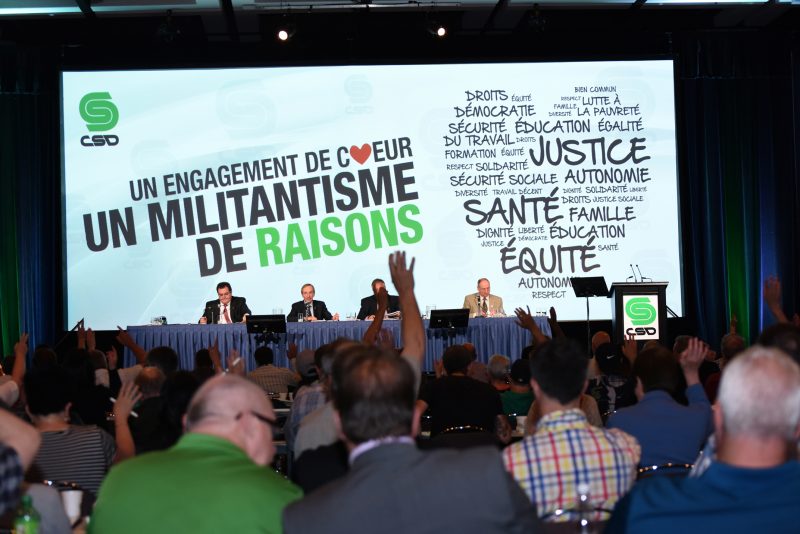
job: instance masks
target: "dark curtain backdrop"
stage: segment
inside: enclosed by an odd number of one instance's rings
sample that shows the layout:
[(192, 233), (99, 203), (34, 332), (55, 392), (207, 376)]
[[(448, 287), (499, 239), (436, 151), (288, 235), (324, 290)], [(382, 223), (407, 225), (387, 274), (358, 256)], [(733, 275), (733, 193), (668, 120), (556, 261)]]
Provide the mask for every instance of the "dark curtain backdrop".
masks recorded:
[(10, 353), (21, 332), (29, 332), (31, 349), (41, 343), (53, 344), (62, 331), (61, 264), (61, 197), (57, 52), (45, 49), (22, 49), (10, 44), (0, 43), (0, 196), (0, 333), (0, 342), (4, 354)]
[(678, 59), (679, 127), (683, 134), (682, 196), (685, 275), (688, 283), (687, 306), (699, 333), (713, 343), (727, 331), (728, 321), (733, 313), (738, 319), (738, 331), (753, 342), (760, 329), (774, 321), (761, 299), (762, 280), (771, 275), (778, 275), (783, 281), (784, 309), (797, 311), (797, 286), (798, 213), (795, 129), (797, 113), (793, 105), (793, 88), (798, 80), (792, 76), (794, 56), (792, 36), (786, 33), (752, 32), (716, 32), (675, 38)]
[[(785, 32), (734, 32), (675, 34), (672, 41), (676, 58), (676, 86), (684, 267), (686, 278), (686, 314), (693, 331), (672, 333), (697, 333), (715, 345), (725, 331), (731, 313), (738, 315), (740, 332), (750, 339), (772, 319), (761, 303), (761, 284), (766, 275), (777, 274), (783, 279), (785, 308), (791, 312), (798, 310), (798, 174), (796, 168), (800, 157), (795, 136), (800, 98), (800, 67), (792, 34)], [(58, 89), (58, 50), (35, 49), (0, 43), (0, 273), (0, 340), (4, 353), (9, 353), (21, 330), (31, 333), (31, 345), (56, 342), (63, 329), (60, 147)], [(495, 57), (503, 57), (499, 45)]]

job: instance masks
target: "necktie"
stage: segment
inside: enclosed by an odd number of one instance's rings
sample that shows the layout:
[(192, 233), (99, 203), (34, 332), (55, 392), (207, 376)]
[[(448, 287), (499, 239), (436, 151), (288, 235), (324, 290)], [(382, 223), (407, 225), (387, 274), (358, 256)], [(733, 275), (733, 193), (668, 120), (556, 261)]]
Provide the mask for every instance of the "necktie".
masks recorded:
[(487, 314), (488, 310), (487, 303), (487, 299), (486, 297), (482, 297), (482, 308), (481, 306), (482, 315), (485, 317)]
[(308, 302), (310, 303), (306, 303), (305, 317), (310, 317), (312, 314), (312, 303)]
[(223, 316), (226, 322), (230, 324), (232, 322), (229, 315), (226, 304), (223, 304)]

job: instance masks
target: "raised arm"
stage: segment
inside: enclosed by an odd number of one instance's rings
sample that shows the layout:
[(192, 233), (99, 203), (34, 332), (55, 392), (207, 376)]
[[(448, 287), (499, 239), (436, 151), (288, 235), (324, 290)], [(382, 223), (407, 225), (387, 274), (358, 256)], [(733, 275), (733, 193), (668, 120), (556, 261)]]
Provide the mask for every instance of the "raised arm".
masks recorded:
[(365, 332), (362, 341), (366, 344), (370, 346), (374, 345), (378, 335), (381, 329), (385, 314), (388, 308), (388, 292), (385, 287), (381, 287), (376, 295), (377, 303), (377, 308), (372, 323)]
[(14, 449), (19, 457), (24, 471), (31, 465), (35, 457), (41, 441), (41, 437), (39, 432), (35, 428), (7, 410), (0, 409), (0, 442)]
[(516, 324), (522, 328), (527, 330), (531, 333), (532, 341), (535, 346), (538, 346), (549, 341), (549, 339), (539, 328), (532, 316), (528, 307), (527, 311), (520, 308), (516, 308), (515, 311), (517, 318)]
[(136, 358), (138, 364), (144, 365), (146, 360), (147, 351), (136, 343), (127, 331), (118, 326), (118, 334), (116, 338), (118, 342), (132, 351)]
[(679, 355), (679, 362), (686, 380), (687, 387), (700, 383), (699, 374), (699, 368), (705, 357), (707, 349), (704, 343), (699, 338), (691, 338), (686, 349)]
[(138, 387), (132, 381), (122, 385), (113, 408), (114, 415), (116, 452), (114, 463), (120, 462), (135, 455), (135, 445), (129, 425), (128, 419), (131, 414), (133, 407), (142, 397)]
[(414, 358), (421, 368), (424, 358), (426, 344), (424, 326), (420, 315), (417, 301), (414, 292), (414, 279), (413, 272), (415, 261), (412, 257), (410, 265), (406, 266), (406, 252), (397, 252), (389, 255), (389, 266), (392, 280), (398, 293), (400, 308), (402, 316), (401, 323), (401, 333), (403, 348), (402, 356)]
[(765, 280), (763, 288), (763, 299), (774, 316), (779, 323), (787, 323), (789, 321), (782, 308), (781, 299), (781, 280), (776, 276), (770, 276)]
[(15, 359), (11, 374), (12, 378), (22, 392), (24, 376), (26, 371), (26, 361), (28, 350), (28, 333), (22, 333), (18, 341), (14, 346)]
[(557, 315), (556, 311), (554, 307), (549, 307), (549, 313), (548, 322), (550, 326), (552, 334), (554, 339), (559, 338), (564, 338), (566, 337), (558, 322)]

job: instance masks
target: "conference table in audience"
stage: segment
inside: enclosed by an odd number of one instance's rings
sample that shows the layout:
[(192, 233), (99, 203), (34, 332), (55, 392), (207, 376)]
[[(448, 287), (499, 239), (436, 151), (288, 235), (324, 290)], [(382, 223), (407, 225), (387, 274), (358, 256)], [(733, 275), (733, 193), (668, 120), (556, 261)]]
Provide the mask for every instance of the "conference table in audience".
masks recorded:
[[(236, 349), (245, 360), (246, 370), (250, 371), (256, 367), (252, 352), (264, 342), (248, 332), (245, 324), (216, 325), (183, 324), (168, 325), (127, 326), (127, 330), (136, 342), (146, 350), (159, 346), (170, 346), (179, 353), (181, 369), (190, 370), (194, 368), (194, 354), (200, 349), (210, 347), (216, 340), (224, 359), (231, 349)], [(517, 325), (514, 317), (490, 318), (472, 318), (466, 328), (446, 329), (428, 329), (428, 322), (424, 321), (427, 337), (426, 353), (423, 371), (433, 371), (433, 360), (440, 359), (445, 347), (452, 344), (470, 342), (474, 344), (480, 360), (486, 363), (493, 354), (504, 354), (513, 360), (517, 359), (522, 348), (530, 344), (530, 333)], [(274, 350), (276, 366), (288, 366), (287, 349), (289, 343), (297, 344), (298, 350), (313, 349), (341, 337), (361, 339), (371, 323), (367, 321), (342, 321), (287, 323), (285, 334), (274, 334), (265, 342)], [(401, 343), (400, 320), (384, 320), (383, 329), (391, 332), (398, 348)], [(551, 333), (546, 317), (536, 316), (535, 320), (540, 329), (549, 337)], [(128, 366), (135, 364), (134, 355), (126, 349), (123, 363)]]

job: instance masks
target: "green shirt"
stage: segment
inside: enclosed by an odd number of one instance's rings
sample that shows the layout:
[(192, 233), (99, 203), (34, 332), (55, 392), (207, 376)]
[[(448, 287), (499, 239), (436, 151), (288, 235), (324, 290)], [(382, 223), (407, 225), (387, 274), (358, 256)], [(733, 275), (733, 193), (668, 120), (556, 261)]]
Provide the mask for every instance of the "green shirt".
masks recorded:
[(504, 413), (507, 415), (514, 414), (523, 416), (527, 415), (534, 398), (532, 391), (524, 393), (517, 393), (510, 390), (501, 393), (501, 397)]
[(186, 434), (169, 450), (150, 453), (124, 461), (112, 469), (102, 485), (89, 525), (88, 533), (149, 534), (187, 532), (196, 533), (243, 532), (262, 533), (282, 533), (281, 514), (286, 505), (302, 496), (301, 490), (267, 467), (257, 466), (237, 445), (218, 437), (201, 434)]

